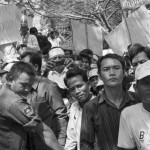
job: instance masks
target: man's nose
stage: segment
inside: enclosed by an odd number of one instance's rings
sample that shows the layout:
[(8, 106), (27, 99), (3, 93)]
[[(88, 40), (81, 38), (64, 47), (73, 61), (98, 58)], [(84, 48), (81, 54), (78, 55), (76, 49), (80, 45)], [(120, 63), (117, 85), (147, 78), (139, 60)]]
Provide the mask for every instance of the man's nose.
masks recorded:
[(115, 75), (115, 71), (112, 67), (110, 70), (110, 75)]

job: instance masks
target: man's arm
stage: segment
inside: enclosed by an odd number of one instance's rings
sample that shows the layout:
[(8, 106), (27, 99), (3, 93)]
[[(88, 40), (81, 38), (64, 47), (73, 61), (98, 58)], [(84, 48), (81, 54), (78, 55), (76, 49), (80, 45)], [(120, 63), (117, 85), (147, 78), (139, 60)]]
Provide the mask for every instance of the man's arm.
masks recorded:
[(55, 114), (57, 126), (57, 131), (56, 135), (57, 133), (59, 143), (63, 146), (65, 146), (66, 136), (67, 125), (68, 119), (67, 110), (62, 98), (62, 97), (57, 87), (55, 85), (54, 87), (54, 83), (52, 83), (53, 85), (50, 85), (47, 95), (46, 94), (47, 98), (45, 98), (49, 101), (49, 105), (50, 105)]
[(136, 147), (133, 135), (132, 134), (132, 130), (129, 124), (130, 118), (129, 119), (130, 114), (127, 114), (129, 113), (125, 110), (127, 109), (124, 109), (121, 114), (120, 119), (119, 131), (118, 138), (118, 144), (119, 150), (120, 148), (129, 150), (136, 149)]
[(80, 142), (80, 149), (83, 150), (94, 150), (95, 135), (94, 126), (94, 113), (95, 109), (94, 108), (91, 104), (91, 102), (89, 102), (86, 104), (85, 105), (83, 109), (82, 116), (81, 127)]
[(8, 112), (7, 117), (12, 120), (18, 123), (23, 126), (26, 130), (30, 131), (34, 131), (38, 133), (39, 134), (41, 138), (44, 142), (50, 149), (57, 150), (63, 150), (63, 149), (58, 142), (54, 134), (50, 128), (42, 122), (41, 123), (41, 118), (40, 120), (39, 116), (35, 116), (35, 115), (32, 108), (27, 102), (23, 100), (16, 101), (18, 102), (13, 103)]

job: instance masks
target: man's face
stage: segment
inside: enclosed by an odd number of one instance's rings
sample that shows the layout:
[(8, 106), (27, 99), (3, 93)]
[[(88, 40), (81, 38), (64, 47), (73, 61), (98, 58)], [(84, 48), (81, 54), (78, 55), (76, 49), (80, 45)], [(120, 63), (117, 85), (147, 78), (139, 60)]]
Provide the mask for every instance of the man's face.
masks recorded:
[(94, 76), (90, 78), (90, 82), (91, 86), (95, 89), (98, 83), (99, 79), (99, 77), (98, 76)]
[(32, 87), (34, 80), (34, 76), (31, 76), (25, 73), (21, 73), (18, 78), (11, 81), (9, 81), (11, 90), (18, 94), (22, 96), (25, 96), (26, 97), (29, 93)]
[(67, 80), (67, 84), (69, 88), (70, 94), (74, 97), (81, 103), (85, 101), (86, 101), (90, 94), (89, 89), (89, 88), (88, 84), (84, 81), (83, 80), (82, 76), (78, 75), (77, 76), (70, 78)]
[(85, 70), (89, 70), (90, 68), (90, 64), (88, 59), (86, 58), (82, 58), (82, 69)]
[(29, 28), (27, 27), (21, 27), (20, 32), (22, 33), (20, 34), (25, 34), (25, 36), (28, 32)]
[(72, 51), (70, 50), (66, 50), (65, 53), (65, 57), (68, 58), (72, 58)]
[(146, 53), (144, 52), (140, 52), (142, 53), (138, 53), (132, 60), (132, 64), (134, 71), (134, 73), (138, 65), (139, 66), (141, 64), (142, 64), (148, 60), (149, 60), (149, 59)]
[(123, 70), (122, 65), (119, 60), (111, 58), (107, 58), (103, 60), (102, 60), (101, 64), (100, 73), (101, 78), (103, 81), (105, 86), (114, 87), (119, 85), (122, 84), (123, 79), (124, 75), (124, 71)]
[(145, 102), (149, 102), (150, 104), (150, 76), (148, 76), (144, 78), (140, 80), (139, 80), (136, 87), (137, 91), (138, 94), (140, 99)]

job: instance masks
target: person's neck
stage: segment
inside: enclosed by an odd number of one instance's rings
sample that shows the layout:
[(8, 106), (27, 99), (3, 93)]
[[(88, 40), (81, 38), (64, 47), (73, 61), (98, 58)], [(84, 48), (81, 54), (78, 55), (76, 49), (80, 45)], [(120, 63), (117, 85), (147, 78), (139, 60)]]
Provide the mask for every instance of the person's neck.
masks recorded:
[(148, 111), (149, 113), (150, 111), (150, 103), (146, 102), (143, 102), (142, 100), (142, 102), (144, 109)]
[(119, 107), (123, 99), (124, 95), (124, 91), (122, 85), (121, 83), (121, 85), (114, 87), (113, 87), (104, 86), (104, 88), (106, 96), (108, 99), (109, 100), (114, 104)]
[(83, 108), (84, 104), (88, 102), (92, 97), (92, 94), (90, 92), (89, 95), (87, 99), (83, 102), (80, 102), (79, 104), (81, 108)]

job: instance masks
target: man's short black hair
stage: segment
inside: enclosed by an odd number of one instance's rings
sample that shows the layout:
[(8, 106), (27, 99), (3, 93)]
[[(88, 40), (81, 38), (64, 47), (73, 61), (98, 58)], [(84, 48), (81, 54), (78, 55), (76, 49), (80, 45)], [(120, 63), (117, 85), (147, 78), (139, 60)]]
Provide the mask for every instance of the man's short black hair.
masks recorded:
[(89, 57), (93, 56), (93, 51), (89, 49), (84, 49), (78, 54), (82, 57), (83, 56), (88, 56)]
[(142, 52), (146, 53), (147, 56), (150, 60), (150, 48), (148, 47), (146, 47), (138, 43), (136, 43), (134, 44), (130, 46), (129, 45), (128, 52), (129, 50), (129, 55), (131, 63), (132, 63), (132, 59), (137, 55)]
[(21, 73), (26, 73), (31, 76), (35, 76), (36, 74), (34, 69), (33, 66), (32, 66), (28, 63), (20, 61), (18, 62), (16, 62), (11, 68), (6, 77), (7, 82), (8, 81), (12, 81), (18, 78)]
[(97, 65), (99, 74), (100, 74), (101, 66), (101, 62), (105, 59), (110, 58), (115, 59), (119, 61), (120, 61), (120, 62), (122, 66), (123, 72), (125, 69), (125, 61), (124, 60), (120, 55), (116, 54), (108, 54), (104, 56), (103, 56), (98, 59)]
[(28, 51), (26, 52), (25, 52), (19, 57), (22, 59), (28, 56), (30, 59), (30, 63), (34, 65), (38, 65), (38, 70), (40, 73), (42, 64), (42, 58), (40, 54), (36, 52), (32, 52)]
[(34, 34), (33, 35), (38, 33), (38, 31), (36, 27), (31, 27), (30, 30), (30, 34)]
[(67, 82), (69, 79), (74, 77), (78, 75), (79, 75), (83, 78), (83, 82), (84, 80), (87, 84), (88, 80), (88, 79), (86, 71), (83, 70), (78, 68), (73, 68), (75, 69), (70, 69), (68, 70), (64, 79), (64, 82), (67, 87), (68, 87)]

